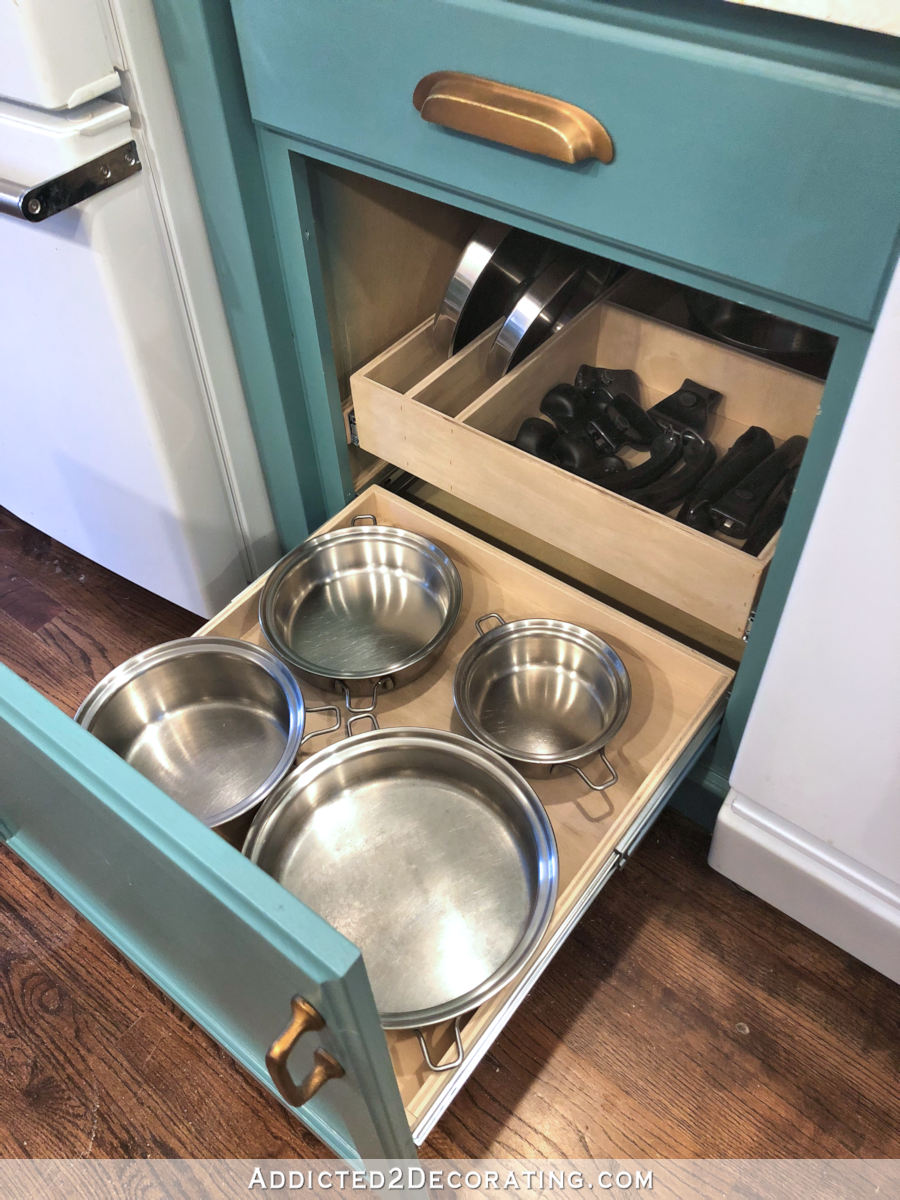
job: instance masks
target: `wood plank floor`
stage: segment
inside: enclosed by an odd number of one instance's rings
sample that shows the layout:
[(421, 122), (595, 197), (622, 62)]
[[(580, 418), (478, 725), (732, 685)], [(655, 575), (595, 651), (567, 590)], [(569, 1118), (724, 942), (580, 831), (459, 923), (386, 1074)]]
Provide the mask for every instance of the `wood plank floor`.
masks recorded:
[[(629, 865), (603, 892), (424, 1147), (429, 1156), (900, 1157), (900, 989), (707, 868), (708, 837), (682, 817), (665, 813)], [(323, 1154), (321, 1145), (9, 851), (0, 852), (0, 1155), (10, 1157), (303, 1157)], [(70, 552), (0, 510), (0, 658), (68, 713), (110, 667), (155, 642), (193, 632), (199, 620)]]

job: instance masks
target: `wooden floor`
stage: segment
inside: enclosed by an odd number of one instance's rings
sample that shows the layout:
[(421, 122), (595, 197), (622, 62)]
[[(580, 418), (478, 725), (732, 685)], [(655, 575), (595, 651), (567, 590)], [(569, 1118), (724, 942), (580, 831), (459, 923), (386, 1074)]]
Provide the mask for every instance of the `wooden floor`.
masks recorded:
[[(900, 1157), (900, 989), (711, 871), (705, 863), (709, 840), (697, 827), (668, 813), (598, 899), (429, 1140), (423, 1152), (430, 1156)], [(9, 851), (0, 852), (0, 1157), (302, 1157), (324, 1154), (323, 1147)], [(193, 632), (199, 619), (122, 581), (0, 512), (0, 658), (69, 713), (108, 668), (155, 642)]]

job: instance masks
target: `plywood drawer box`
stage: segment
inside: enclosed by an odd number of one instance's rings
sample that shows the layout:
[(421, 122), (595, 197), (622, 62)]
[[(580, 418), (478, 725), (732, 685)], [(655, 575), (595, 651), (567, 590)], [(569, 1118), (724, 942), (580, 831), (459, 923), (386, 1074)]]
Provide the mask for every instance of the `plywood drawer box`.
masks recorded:
[[(456, 1070), (437, 1074), (426, 1069), (414, 1033), (381, 1031), (360, 953), (339, 933), (59, 711), (7, 672), (0, 671), (0, 752), (5, 774), (0, 819), (7, 842), (264, 1083), (271, 1087), (265, 1052), (289, 1021), (292, 996), (300, 994), (322, 1014), (324, 1028), (306, 1033), (290, 1058), (293, 1074), (300, 1078), (320, 1048), (332, 1054), (346, 1071), (297, 1111), (338, 1154), (380, 1157), (409, 1154), (434, 1125), (611, 873), (620, 865), (708, 740), (719, 720), (731, 671), (388, 492), (373, 487), (326, 524), (326, 530), (349, 524), (359, 513), (425, 535), (449, 553), (460, 573), (464, 593), (460, 618), (442, 655), (423, 677), (378, 698), (380, 726), (451, 727), (452, 677), (458, 658), (475, 636), (473, 619), (492, 609), (512, 619), (541, 615), (572, 621), (595, 630), (618, 651), (632, 678), (633, 700), (627, 721), (608, 748), (620, 782), (602, 794), (589, 792), (572, 772), (535, 784), (553, 826), (560, 856), (560, 887), (551, 925), (541, 945), (513, 984), (469, 1015), (462, 1032), (467, 1061)], [(261, 578), (198, 631), (262, 642), (257, 616)], [(438, 1029), (432, 1044), (434, 1054), (445, 1054), (450, 1032)], [(303, 684), (306, 703), (334, 700)]]
[(524, 417), (538, 415), (541, 398), (554, 383), (571, 382), (581, 362), (635, 370), (641, 381), (645, 408), (676, 390), (687, 376), (724, 394), (710, 423), (709, 436), (722, 452), (751, 424), (767, 427), (777, 444), (793, 434), (809, 435), (818, 407), (823, 384), (811, 378), (601, 300), (499, 382), (492, 384), (484, 371), (492, 330), (451, 359), (442, 361), (433, 346), (429, 319), (352, 376), (351, 385), (360, 446), (602, 572), (604, 589), (615, 596), (619, 583), (633, 606), (656, 615), (661, 604), (713, 632), (708, 640), (741, 638), (774, 550), (776, 538), (757, 556), (748, 555), (727, 540), (698, 532), (508, 445)]

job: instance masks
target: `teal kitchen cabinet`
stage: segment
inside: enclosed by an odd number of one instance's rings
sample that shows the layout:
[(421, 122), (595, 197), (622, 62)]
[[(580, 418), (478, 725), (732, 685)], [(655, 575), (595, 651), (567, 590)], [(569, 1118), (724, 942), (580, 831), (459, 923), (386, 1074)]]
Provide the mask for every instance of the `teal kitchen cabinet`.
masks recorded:
[[(262, 157), (285, 297), (305, 387), (288, 405), (314, 432), (307, 468), (318, 472), (326, 512), (343, 501), (354, 478), (341, 411), (351, 392), (347, 377), (427, 318), (441, 292), (421, 261), (450, 261), (465, 232), (460, 216), (496, 218), (663, 277), (816, 328), (838, 339), (799, 478), (774, 555), (751, 592), (727, 597), (729, 616), (685, 612), (672, 595), (648, 596), (643, 572), (612, 578), (591, 561), (584, 573), (571, 550), (555, 567), (742, 663), (705, 781), (721, 796), (897, 253), (900, 205), (900, 75), (895, 39), (791, 17), (704, 3), (515, 2), (511, 0), (392, 0), (385, 4), (231, 0), (238, 45), (232, 68), (247, 84), (248, 108), (231, 127), (256, 126), (251, 175)], [(613, 141), (613, 160), (563, 163), (424, 121), (413, 102), (421, 79), (449, 68), (574, 103), (602, 121)], [(382, 457), (464, 503), (464, 520), (496, 516), (485, 498), (411, 455), (409, 428)], [(518, 538), (508, 514), (497, 532), (505, 541), (546, 562), (551, 536)], [(655, 542), (637, 542), (621, 532), (618, 557), (635, 561), (654, 553)], [(714, 591), (722, 579), (698, 559), (693, 592)], [(670, 529), (666, 561), (675, 562), (689, 540)], [(196, 99), (181, 71), (187, 127)], [(568, 485), (559, 474), (539, 495), (565, 495)], [(206, 204), (210, 223), (222, 198), (218, 185)], [(397, 229), (413, 230), (407, 251)]]
[[(275, 1090), (265, 1058), (296, 1039), (287, 1064), (295, 1079), (325, 1080), (313, 1096), (283, 1096), (334, 1151), (347, 1157), (407, 1155), (439, 1118), (578, 919), (722, 726), (705, 780), (722, 788), (863, 359), (896, 247), (898, 108), (896, 57), (885, 39), (778, 17), (695, 4), (514, 3), (497, 0), (360, 3), (355, 0), (234, 0), (233, 14), (224, 0), (155, 0), (274, 510), (286, 544), (363, 512), (435, 537), (459, 564), (469, 604), (525, 615), (547, 610), (598, 628), (623, 652), (635, 680), (636, 707), (623, 733), (622, 780), (600, 822), (574, 784), (556, 780), (546, 800), (560, 846), (564, 884), (551, 932), (519, 980), (472, 1015), (463, 1030), (466, 1064), (437, 1076), (424, 1068), (414, 1037), (382, 1033), (360, 954), (344, 938), (9, 673), (0, 674), (1, 821), (3, 838), (256, 1076)], [(382, 395), (386, 413), (413, 414), (409, 389), (455, 380), (417, 356), (440, 274), (480, 217), (493, 216), (662, 276), (809, 324), (837, 337), (837, 348), (782, 536), (752, 598), (757, 614), (723, 719), (730, 670), (427, 510), (378, 487), (352, 499), (368, 466), (347, 444), (345, 420), (351, 373), (368, 397), (368, 437), (381, 426), (370, 396)], [(412, 103), (421, 77), (451, 68), (575, 103), (605, 122), (614, 143), (613, 161), (561, 164), (422, 121)], [(470, 639), (464, 624), (425, 685), (433, 720), (448, 721), (453, 659)], [(256, 582), (204, 630), (256, 639)], [(421, 710), (398, 689), (385, 709), (387, 723), (411, 723)], [(300, 997), (322, 1017), (302, 1033), (291, 1017)], [(470, 461), (481, 445), (466, 426), (459, 459)], [(418, 438), (412, 425), (391, 427), (397, 448)], [(445, 490), (424, 456), (420, 480)], [(435, 1051), (450, 1054), (449, 1033), (442, 1030)], [(479, 512), (480, 494), (456, 497)]]

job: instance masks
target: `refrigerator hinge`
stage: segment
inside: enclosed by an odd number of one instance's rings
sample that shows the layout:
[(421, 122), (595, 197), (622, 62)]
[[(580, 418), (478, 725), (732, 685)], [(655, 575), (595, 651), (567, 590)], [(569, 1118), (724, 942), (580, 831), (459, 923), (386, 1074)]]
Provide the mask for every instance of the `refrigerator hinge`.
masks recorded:
[(136, 144), (133, 140), (63, 174), (35, 186), (30, 186), (0, 179), (0, 213), (20, 218), (33, 223), (40, 222), (85, 200), (140, 171), (141, 165)]

